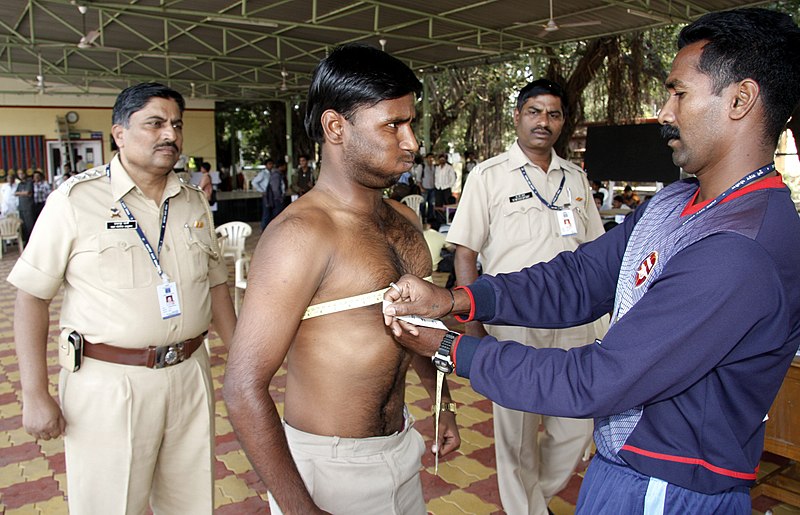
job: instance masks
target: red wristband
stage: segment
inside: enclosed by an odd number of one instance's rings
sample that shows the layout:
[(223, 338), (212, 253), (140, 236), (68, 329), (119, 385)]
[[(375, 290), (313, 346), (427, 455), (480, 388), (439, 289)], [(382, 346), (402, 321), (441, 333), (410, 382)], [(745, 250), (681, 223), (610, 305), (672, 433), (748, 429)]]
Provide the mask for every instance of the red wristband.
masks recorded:
[(454, 315), (454, 318), (458, 321), (464, 323), (470, 322), (474, 320), (475, 312), (475, 303), (473, 295), (470, 289), (464, 286), (458, 286), (452, 289), (455, 290), (463, 290), (467, 293), (470, 300), (470, 310), (467, 318), (463, 318), (458, 315)]
[(452, 346), (450, 356), (454, 366), (456, 365), (456, 353), (460, 340), (463, 335), (464, 334), (460, 334), (456, 339)]

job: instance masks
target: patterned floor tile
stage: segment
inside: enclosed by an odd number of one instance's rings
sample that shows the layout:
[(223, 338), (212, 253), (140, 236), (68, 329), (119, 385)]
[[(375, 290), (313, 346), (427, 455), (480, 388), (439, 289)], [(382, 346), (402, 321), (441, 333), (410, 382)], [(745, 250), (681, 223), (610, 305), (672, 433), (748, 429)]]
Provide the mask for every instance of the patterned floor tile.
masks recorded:
[[(0, 515), (66, 515), (66, 482), (63, 445), (61, 439), (37, 442), (22, 430), (19, 371), (14, 351), (12, 325), (15, 290), (4, 281), (0, 286)], [(439, 476), (433, 476), (434, 456), (426, 451), (422, 461), (421, 481), (429, 512), (435, 515), (466, 514), (503, 514), (497, 488), (493, 442), (492, 403), (470, 388), (468, 381), (452, 377), (451, 392), (459, 407), (458, 419), (463, 443), (460, 450), (440, 461)], [(224, 376), (225, 349), (213, 331), (209, 340), (216, 409), (215, 512), (221, 515), (269, 514), (266, 489), (247, 461), (229, 422), (220, 390)], [(415, 426), (426, 440), (426, 448), (430, 450), (433, 422), (430, 413), (431, 401), (412, 370), (408, 376), (406, 393), (410, 411), (417, 420)], [(556, 515), (573, 515), (582, 476), (582, 467), (550, 506)], [(754, 499), (753, 514), (760, 514), (770, 510), (776, 515), (800, 515), (800, 510), (766, 497)], [(269, 389), (282, 416), (286, 377), (286, 369), (280, 369)], [(59, 375), (55, 345), (47, 350), (51, 393), (55, 395)], [(51, 304), (51, 341), (58, 336), (57, 314), (62, 301), (59, 295)], [(0, 258), (0, 276), (5, 278), (19, 255), (12, 253)], [(762, 475), (782, 463), (778, 457), (767, 457), (761, 468)], [(248, 240), (250, 252), (258, 239), (258, 227), (254, 225), (254, 234)], [(445, 322), (456, 330), (464, 327), (449, 316)], [(440, 274), (440, 282), (447, 277)]]

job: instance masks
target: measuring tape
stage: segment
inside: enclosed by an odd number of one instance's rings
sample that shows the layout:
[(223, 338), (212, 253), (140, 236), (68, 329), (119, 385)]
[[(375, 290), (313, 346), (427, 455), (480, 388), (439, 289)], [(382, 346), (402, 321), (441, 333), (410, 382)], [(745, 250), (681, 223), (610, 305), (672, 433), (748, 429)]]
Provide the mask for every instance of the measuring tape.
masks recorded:
[(435, 400), (434, 408), (435, 412), (434, 419), (435, 417), (434, 443), (435, 449), (435, 468), (434, 475), (438, 476), (439, 450), (438, 445), (439, 421), (441, 410), (441, 400), (443, 383), (445, 374), (441, 371), (437, 369)]
[[(390, 289), (389, 287), (376, 291), (346, 298), (316, 304), (308, 307), (301, 320), (303, 320), (347, 310), (378, 304), (383, 302), (384, 293)], [(432, 283), (432, 275), (423, 279)]]

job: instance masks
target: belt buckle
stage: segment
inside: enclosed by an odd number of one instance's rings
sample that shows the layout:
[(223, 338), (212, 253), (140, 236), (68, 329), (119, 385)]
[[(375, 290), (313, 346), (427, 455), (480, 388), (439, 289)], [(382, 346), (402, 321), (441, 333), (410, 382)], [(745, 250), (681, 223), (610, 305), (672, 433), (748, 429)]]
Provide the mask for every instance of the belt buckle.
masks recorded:
[(157, 347), (156, 352), (156, 362), (154, 368), (159, 369), (179, 364), (185, 360), (184, 343), (183, 342), (172, 345)]

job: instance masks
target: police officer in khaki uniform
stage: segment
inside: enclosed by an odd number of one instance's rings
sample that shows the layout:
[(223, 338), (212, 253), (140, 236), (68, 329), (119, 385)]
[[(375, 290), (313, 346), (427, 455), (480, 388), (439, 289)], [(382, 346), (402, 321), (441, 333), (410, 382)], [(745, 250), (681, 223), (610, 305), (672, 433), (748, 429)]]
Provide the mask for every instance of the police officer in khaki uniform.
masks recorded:
[[(70, 513), (79, 514), (144, 513), (149, 504), (154, 513), (213, 513), (214, 400), (207, 351), (202, 341), (212, 319), (226, 346), (232, 335), (235, 317), (226, 282), (227, 270), (218, 249), (208, 205), (201, 191), (178, 180), (172, 169), (181, 152), (184, 101), (180, 94), (157, 83), (131, 86), (120, 94), (114, 106), (112, 134), (120, 152), (110, 163), (71, 178), (50, 196), (28, 245), (7, 279), (19, 289), (15, 309), (15, 339), (23, 392), (23, 425), (31, 435), (44, 440), (64, 435)], [(48, 392), (46, 353), (50, 302), (62, 285), (65, 289), (60, 324), (63, 331), (58, 345), (63, 369), (59, 383), (60, 406)], [(74, 367), (81, 340), (83, 356), (79, 370)]]
[[(595, 239), (604, 232), (586, 175), (580, 168), (556, 155), (553, 147), (563, 127), (567, 102), (562, 89), (551, 81), (537, 80), (523, 88), (518, 96), (514, 119), (518, 140), (505, 152), (472, 168), (446, 240), (456, 245), (455, 269), (459, 286), (471, 284), (479, 277), (476, 264), (479, 253), (484, 272), (494, 275), (516, 271), (539, 262), (550, 260), (560, 252), (574, 250), (582, 243)], [(494, 404), (494, 428), (499, 490), (503, 507), (508, 514), (546, 515), (548, 501), (564, 488), (590, 441), (592, 421), (550, 417), (510, 410)], [(466, 334), (484, 337), (487, 332), (501, 340), (514, 340), (538, 347), (569, 348), (604, 337), (608, 321), (604, 318), (590, 324), (567, 329), (551, 330), (504, 326), (484, 326), (479, 322), (467, 323)], [(540, 423), (544, 425), (544, 433), (539, 434)]]

